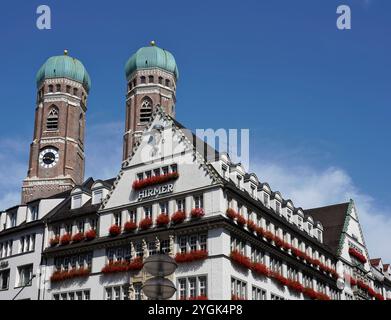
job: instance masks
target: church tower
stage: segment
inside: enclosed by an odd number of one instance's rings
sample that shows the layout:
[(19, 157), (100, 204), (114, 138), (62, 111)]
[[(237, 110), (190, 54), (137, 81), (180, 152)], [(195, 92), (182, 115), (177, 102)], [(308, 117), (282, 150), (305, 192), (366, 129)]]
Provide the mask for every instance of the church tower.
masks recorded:
[(127, 81), (126, 110), (126, 118), (123, 151), (123, 161), (132, 155), (134, 145), (140, 137), (142, 132), (148, 123), (156, 107), (161, 106), (167, 114), (175, 118), (176, 86), (179, 76), (178, 70), (175, 59), (171, 53), (166, 50), (157, 47), (153, 40), (148, 47), (143, 47), (130, 57), (126, 64), (125, 70)]
[(85, 118), (87, 107), (87, 98), (90, 87), (90, 78), (83, 64), (78, 60), (69, 56), (65, 49), (64, 55), (49, 58), (39, 70), (36, 78), (38, 91), (36, 104), (34, 134), (30, 149), (29, 167), (27, 177), (23, 182), (22, 191), (22, 204), (36, 199), (47, 197), (70, 189), (83, 182), (85, 162), (84, 147)]

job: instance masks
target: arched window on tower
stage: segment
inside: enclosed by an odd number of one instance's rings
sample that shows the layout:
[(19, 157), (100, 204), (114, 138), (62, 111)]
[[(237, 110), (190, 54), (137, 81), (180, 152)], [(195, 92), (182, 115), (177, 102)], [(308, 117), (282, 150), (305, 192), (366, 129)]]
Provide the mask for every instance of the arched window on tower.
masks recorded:
[(61, 90), (61, 86), (62, 85), (58, 84), (56, 86), (56, 92), (60, 92)]
[(158, 79), (159, 84), (163, 85), (163, 77), (160, 76)]
[(170, 80), (168, 79), (165, 80), (165, 85), (168, 87), (170, 87)]
[(53, 93), (54, 89), (53, 85), (49, 85), (48, 88), (49, 92), (52, 93)]
[(140, 82), (143, 84), (147, 83), (146, 82), (146, 77), (145, 76), (141, 76), (140, 78)]
[(148, 82), (151, 83), (155, 82), (154, 81), (154, 77), (155, 76), (151, 75), (150, 74)]
[(46, 125), (46, 129), (49, 130), (53, 131), (54, 130), (58, 130), (59, 117), (58, 113), (59, 114), (58, 108), (56, 106), (52, 106), (49, 112), (47, 119)]
[(152, 101), (149, 97), (145, 97), (143, 101), (142, 102), (140, 110), (140, 123), (145, 123), (149, 122), (152, 116), (152, 109), (153, 105)]

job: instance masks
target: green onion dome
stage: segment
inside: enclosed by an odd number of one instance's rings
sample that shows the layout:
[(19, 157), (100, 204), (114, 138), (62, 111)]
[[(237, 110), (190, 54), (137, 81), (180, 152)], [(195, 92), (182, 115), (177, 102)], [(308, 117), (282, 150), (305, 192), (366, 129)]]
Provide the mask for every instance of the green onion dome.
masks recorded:
[(179, 73), (174, 56), (168, 51), (160, 48), (156, 46), (154, 41), (152, 41), (151, 46), (139, 48), (137, 52), (132, 55), (127, 62), (125, 67), (125, 71), (128, 81), (130, 77), (136, 70), (156, 68), (160, 68), (173, 74), (178, 81)]
[(37, 86), (39, 87), (45, 79), (62, 78), (67, 78), (73, 80), (82, 84), (86, 88), (87, 92), (90, 90), (91, 84), (91, 80), (89, 75), (83, 64), (78, 60), (69, 56), (66, 49), (63, 56), (54, 56), (49, 58), (42, 66), (39, 70), (36, 77)]

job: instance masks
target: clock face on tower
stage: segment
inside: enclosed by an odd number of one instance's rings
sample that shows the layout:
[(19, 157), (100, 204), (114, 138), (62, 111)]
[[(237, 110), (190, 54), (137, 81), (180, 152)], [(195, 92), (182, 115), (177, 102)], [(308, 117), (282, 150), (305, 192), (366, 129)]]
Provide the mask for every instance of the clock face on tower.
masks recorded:
[(57, 163), (59, 159), (59, 155), (58, 150), (57, 150), (53, 148), (47, 148), (40, 151), (39, 160), (40, 165), (44, 168), (50, 168), (54, 167)]

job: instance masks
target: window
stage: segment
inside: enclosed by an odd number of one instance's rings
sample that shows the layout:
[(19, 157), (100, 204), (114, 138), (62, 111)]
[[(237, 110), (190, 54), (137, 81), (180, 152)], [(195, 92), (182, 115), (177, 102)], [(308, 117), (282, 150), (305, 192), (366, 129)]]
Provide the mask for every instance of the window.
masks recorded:
[(288, 266), (287, 269), (287, 273), (288, 279), (295, 281), (298, 281), (299, 279), (298, 275), (298, 271), (294, 268), (290, 266)]
[(263, 196), (264, 204), (267, 208), (268, 206), (269, 208), (269, 196), (268, 194), (264, 192), (264, 198)]
[(191, 235), (189, 238), (189, 243), (190, 251), (196, 251), (197, 249), (197, 237), (198, 239), (197, 235)]
[(140, 82), (141, 84), (145, 84), (146, 82), (146, 77), (145, 76), (141, 76), (140, 78)]
[(184, 212), (186, 211), (185, 200), (186, 199), (178, 199), (177, 202), (177, 210), (180, 211)]
[(178, 171), (178, 169), (177, 164), (172, 164), (171, 167), (171, 172), (173, 173), (177, 173)]
[(278, 272), (276, 273), (282, 274), (282, 262), (279, 260), (271, 257), (270, 260), (270, 269), (274, 272)]
[(82, 196), (80, 195), (75, 195), (77, 196), (73, 196), (73, 209), (80, 208), (82, 204)]
[(60, 92), (61, 90), (61, 85), (60, 84), (56, 84), (56, 92)]
[(158, 205), (160, 205), (160, 210), (161, 214), (169, 215), (168, 214), (168, 201), (164, 201), (166, 202), (162, 202)]
[(119, 226), (123, 225), (120, 223), (122, 222), (121, 219), (121, 213), (115, 213), (114, 216), (114, 224), (118, 226)]
[(137, 214), (136, 210), (130, 210), (129, 213), (129, 220), (136, 223), (137, 221)]
[(168, 79), (165, 80), (165, 85), (168, 87), (170, 87), (170, 80)]
[(73, 95), (76, 96), (78, 95), (78, 90), (79, 89), (75, 88), (73, 90)]
[(200, 196), (196, 196), (194, 197), (195, 207), (196, 209), (203, 208), (203, 197), (201, 194)]
[(247, 283), (243, 281), (233, 278), (231, 278), (231, 296), (239, 299), (246, 300), (247, 298)]
[(166, 166), (162, 168), (163, 175), (167, 175), (169, 173), (169, 169), (168, 166)]
[(17, 220), (17, 216), (16, 213), (12, 213), (10, 216), (10, 225), (11, 229), (12, 227), (16, 227)]
[(251, 247), (251, 258), (252, 262), (260, 263), (264, 263), (264, 257), (265, 255), (263, 251), (257, 248), (253, 247)]
[(231, 236), (231, 252), (233, 251), (237, 251), (244, 255), (246, 254), (245, 249), (246, 244), (245, 241)]
[(147, 171), (145, 172), (146, 178), (151, 178), (152, 176), (152, 175), (151, 171)]
[(290, 223), (291, 221), (292, 211), (288, 209), (287, 212), (287, 219)]
[(9, 269), (7, 270), (0, 271), (0, 290), (8, 290), (9, 287), (10, 271)]
[(149, 218), (152, 219), (152, 206), (145, 206), (144, 209), (144, 216), (145, 218)]
[(80, 220), (78, 223), (78, 232), (83, 233), (84, 233), (85, 227), (85, 222), (84, 220)]
[(160, 168), (156, 169), (154, 169), (154, 176), (158, 177), (159, 175), (160, 177)]
[(54, 88), (53, 85), (49, 85), (48, 88), (49, 92), (52, 93), (54, 92)]
[(155, 82), (154, 81), (154, 76), (152, 75), (151, 74), (148, 78), (148, 82), (151, 83)]
[(72, 225), (71, 224), (67, 224), (66, 226), (65, 224), (65, 233), (68, 234), (72, 234)]
[(162, 240), (160, 244), (160, 250), (162, 254), (169, 254), (170, 252), (170, 241), (166, 239), (164, 240)]
[(303, 221), (302, 217), (298, 217), (298, 225), (299, 229), (302, 229)]
[(71, 90), (71, 88), (68, 84), (66, 87), (66, 93), (70, 94)]
[(149, 255), (155, 255), (157, 254), (157, 250), (156, 243), (155, 241), (152, 241), (148, 243), (148, 247)]
[(205, 276), (194, 276), (192, 277), (186, 278), (182, 278), (178, 279), (178, 297), (180, 300), (184, 300), (201, 296), (207, 297), (207, 277)]
[(136, 249), (136, 256), (139, 257), (143, 257), (144, 254), (143, 249), (142, 243), (140, 242), (141, 243), (137, 243), (136, 246), (135, 251)]
[(271, 296), (271, 300), (286, 300), (282, 297), (272, 293)]
[(98, 220), (96, 218), (92, 218), (88, 221), (90, 221), (90, 228), (93, 230), (97, 230), (97, 226)]
[(280, 202), (276, 201), (276, 206), (275, 210), (276, 208), (276, 213), (279, 214), (280, 214), (281, 210), (281, 206)]
[(34, 206), (30, 207), (31, 222), (32, 221), (34, 221), (38, 220), (38, 206)]
[(161, 84), (163, 84), (163, 79), (164, 78), (160, 77), (158, 79), (159, 84), (163, 85)]
[(141, 283), (138, 283), (134, 284), (134, 290), (135, 296), (135, 300), (142, 300), (142, 285)]
[(19, 267), (18, 268), (19, 281), (18, 284), (19, 287), (31, 285), (31, 283), (33, 272), (33, 264), (25, 266)]
[(83, 292), (82, 291), (78, 291), (77, 293), (76, 291), (77, 300), (83, 300)]
[(252, 289), (252, 300), (266, 300), (266, 291), (260, 288), (253, 286)]
[(207, 251), (207, 235), (205, 234), (192, 234), (194, 235), (184, 236), (180, 236), (179, 239), (178, 243), (180, 252), (183, 253), (187, 252), (188, 248), (191, 251), (199, 250), (203, 250)]
[(46, 129), (52, 131), (58, 130), (59, 116), (59, 112), (57, 107), (53, 107), (50, 111), (47, 118), (46, 125)]

